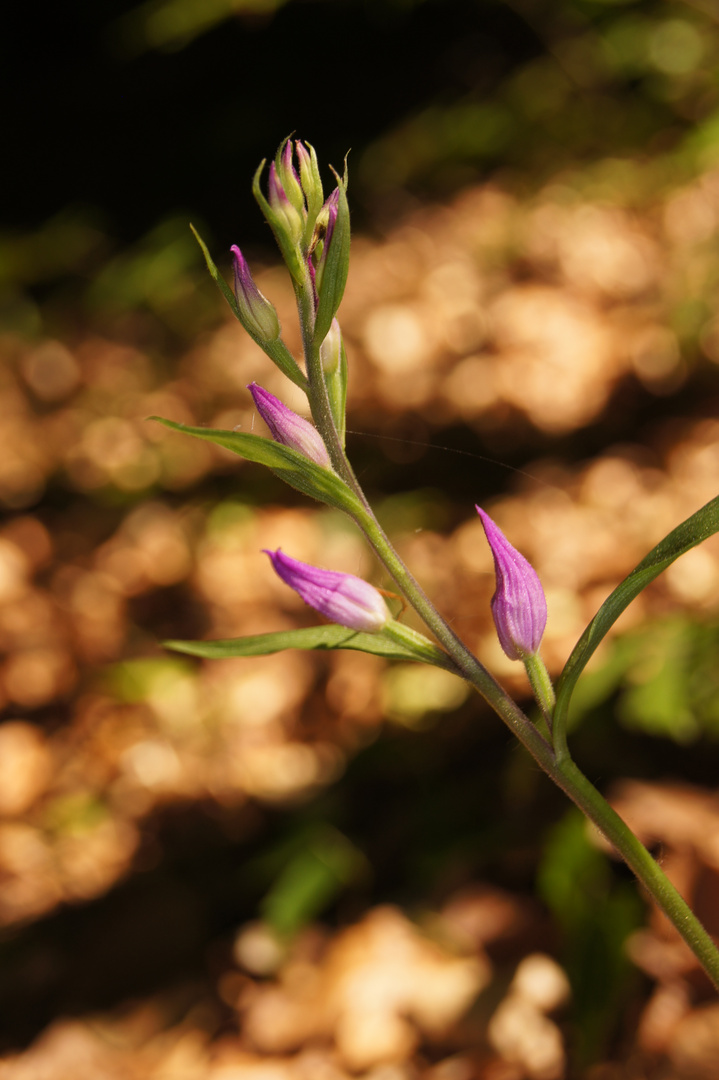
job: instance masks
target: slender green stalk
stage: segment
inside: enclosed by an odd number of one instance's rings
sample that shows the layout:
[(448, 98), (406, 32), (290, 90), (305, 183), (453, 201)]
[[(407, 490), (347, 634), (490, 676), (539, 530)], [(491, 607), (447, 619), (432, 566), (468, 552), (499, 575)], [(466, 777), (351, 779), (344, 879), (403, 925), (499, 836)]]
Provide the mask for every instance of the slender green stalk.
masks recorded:
[(525, 668), (535, 699), (538, 703), (550, 731), (552, 730), (552, 719), (555, 702), (555, 696), (553, 686), (546, 667), (539, 654), (526, 655), (523, 659)]
[(584, 775), (570, 757), (566, 757), (550, 774), (556, 782), (611, 843), (677, 930), (699, 961), (715, 986), (719, 991), (719, 950), (711, 937), (688, 905), (663, 872), (654, 858), (622, 819)]

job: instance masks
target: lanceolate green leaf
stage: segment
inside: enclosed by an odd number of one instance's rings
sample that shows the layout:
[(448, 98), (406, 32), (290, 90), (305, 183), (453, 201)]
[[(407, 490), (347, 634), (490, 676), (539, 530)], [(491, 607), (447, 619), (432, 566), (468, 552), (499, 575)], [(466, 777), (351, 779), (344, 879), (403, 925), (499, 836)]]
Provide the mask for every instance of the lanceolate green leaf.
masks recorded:
[(294, 358), (281, 338), (271, 342), (264, 341), (254, 333), (251, 326), (243, 318), (233, 290), (228, 284), (216, 266), (206, 245), (193, 226), (189, 225), (203, 253), (210, 274), (230, 306), (235, 316), (247, 332), (286, 376), (306, 392), (308, 383), (306, 377), (297, 364)]
[(409, 634), (403, 641), (403, 634), (395, 636), (391, 633), (383, 632), (376, 634), (357, 632), (338, 625), (319, 626), (226, 640), (206, 641), (165, 641), (165, 647), (175, 651), (206, 659), (219, 659), (267, 655), (287, 649), (322, 650), (350, 649), (369, 653), (394, 660), (429, 662), (455, 672), (453, 662), (444, 652), (426, 639), (405, 627), (400, 628)]
[(578, 641), (563, 670), (556, 686), (557, 700), (554, 716), (555, 731), (563, 728), (566, 722), (570, 700), (578, 679), (590, 658), (611, 627), (635, 597), (673, 562), (686, 552), (719, 531), (719, 496), (712, 500), (667, 535), (635, 568), (607, 598)]
[(221, 446), (248, 460), (265, 466), (291, 486), (317, 500), (353, 515), (362, 510), (359, 500), (341, 479), (329, 469), (316, 464), (297, 451), (266, 438), (252, 434), (225, 430), (193, 427), (158, 417), (150, 417), (172, 430), (206, 440)]
[(344, 178), (338, 178), (338, 189), (339, 195), (338, 212), (327, 256), (327, 261), (323, 273), (314, 331), (314, 342), (318, 348), (326, 336), (342, 299), (348, 274), (350, 245), (350, 219), (346, 193), (346, 174)]

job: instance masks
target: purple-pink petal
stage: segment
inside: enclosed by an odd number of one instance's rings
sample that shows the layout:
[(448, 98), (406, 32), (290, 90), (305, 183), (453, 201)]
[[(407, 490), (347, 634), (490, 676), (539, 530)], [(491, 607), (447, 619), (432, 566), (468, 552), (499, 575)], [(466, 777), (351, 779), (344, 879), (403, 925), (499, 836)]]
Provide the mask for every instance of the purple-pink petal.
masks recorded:
[(326, 201), (324, 207), (328, 213), (328, 218), (325, 238), (324, 241), (325, 246), (324, 250), (326, 251), (330, 243), (338, 215), (339, 201), (339, 189), (335, 188)]
[(232, 245), (230, 249), (233, 257), (235, 284), (235, 289), (236, 293), (241, 289), (246, 298), (258, 298), (262, 296), (255, 283), (247, 263), (238, 245)]
[(304, 601), (329, 620), (357, 631), (374, 633), (381, 630), (390, 619), (390, 614), (380, 593), (368, 583), (353, 575), (318, 568), (291, 558), (280, 549), (276, 551), (264, 550), (271, 560), (275, 571), (282, 580), (297, 592)]
[(308, 421), (298, 415), (267, 390), (253, 382), (248, 386), (258, 411), (267, 425), (274, 440), (295, 450), (322, 467), (331, 468), (331, 462), (325, 445), (317, 429)]
[(289, 201), (283, 186), (278, 176), (274, 161), (270, 163), (268, 186), (270, 202), (277, 210), (286, 204), (288, 205)]
[(295, 168), (293, 160), (293, 148), (291, 140), (287, 140), (282, 156), (283, 166), (287, 171), (296, 181), (299, 187), (300, 183), (300, 180)]
[(527, 560), (511, 545), (502, 532), (485, 511), (476, 506), (494, 559), (496, 582), (496, 590), (491, 602), (492, 613), (501, 646), (509, 659), (519, 659), (537, 652), (546, 626), (547, 610), (545, 594), (537, 574)]

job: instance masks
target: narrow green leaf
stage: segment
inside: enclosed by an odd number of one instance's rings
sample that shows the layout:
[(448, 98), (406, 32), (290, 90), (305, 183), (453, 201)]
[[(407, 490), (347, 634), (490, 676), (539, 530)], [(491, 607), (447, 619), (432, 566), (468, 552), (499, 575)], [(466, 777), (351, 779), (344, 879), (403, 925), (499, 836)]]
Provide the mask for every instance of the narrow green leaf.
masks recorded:
[(267, 342), (257, 335), (243, 317), (235, 296), (234, 291), (228, 284), (216, 266), (206, 245), (194, 227), (189, 225), (203, 253), (210, 274), (230, 306), (235, 316), (248, 334), (262, 349), (282, 372), (293, 382), (306, 392), (308, 384), (306, 377), (281, 338), (271, 342)]
[(450, 658), (426, 639), (405, 627), (406, 637), (395, 636), (385, 632), (373, 634), (359, 632), (333, 624), (224, 640), (208, 641), (181, 641), (173, 640), (164, 642), (165, 647), (174, 651), (207, 659), (219, 659), (267, 655), (287, 649), (320, 650), (350, 649), (380, 656), (388, 659), (431, 663), (455, 671)]
[(314, 341), (318, 348), (326, 336), (341, 302), (345, 287), (349, 268), (350, 242), (350, 214), (345, 190), (347, 177), (338, 180), (339, 200), (337, 218), (332, 235), (323, 274), (314, 332)]
[(717, 496), (667, 535), (635, 568), (617, 587), (604, 602), (580, 638), (565, 665), (556, 686), (557, 702), (554, 714), (555, 730), (565, 726), (572, 694), (580, 675), (592, 655), (611, 627), (636, 596), (651, 582), (679, 557), (715, 533), (719, 532), (719, 496)]
[(220, 273), (213, 260), (207, 246), (197, 231), (191, 223), (190, 228), (197, 242), (201, 249), (207, 265), (208, 271), (230, 306), (234, 314), (238, 321), (242, 322), (240, 310), (234, 292)]
[(316, 464), (297, 451), (274, 441), (254, 434), (217, 429), (193, 427), (155, 416), (148, 418), (158, 421), (169, 429), (217, 444), (250, 461), (267, 466), (275, 474), (291, 486), (309, 496), (352, 515), (361, 510), (361, 504), (349, 487), (331, 470)]
[(302, 842), (295, 852), (286, 854), (281, 869), (259, 906), (264, 920), (282, 939), (291, 939), (301, 928), (314, 919), (332, 902), (345, 886), (366, 869), (366, 860), (359, 850), (341, 833), (325, 823), (321, 822), (304, 829), (304, 835), (297, 837)]
[(455, 674), (460, 674), (451, 657), (442, 649), (420, 633), (396, 620), (391, 620), (381, 633), (411, 655), (411, 659), (442, 668)]

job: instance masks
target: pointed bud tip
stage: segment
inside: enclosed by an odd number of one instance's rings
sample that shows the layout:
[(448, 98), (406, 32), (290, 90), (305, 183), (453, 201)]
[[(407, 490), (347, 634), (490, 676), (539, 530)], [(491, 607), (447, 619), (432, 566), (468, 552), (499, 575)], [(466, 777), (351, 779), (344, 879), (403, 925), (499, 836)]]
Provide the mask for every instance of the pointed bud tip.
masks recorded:
[(367, 582), (353, 575), (321, 569), (289, 557), (280, 549), (273, 551), (263, 549), (270, 559), (275, 571), (281, 579), (298, 593), (302, 600), (329, 620), (359, 632), (377, 633), (387, 624), (391, 616), (381, 594)]
[(233, 258), (234, 278), (234, 289), (240, 321), (250, 335), (261, 342), (268, 343), (278, 340), (280, 334), (280, 325), (276, 310), (272, 304), (260, 291), (255, 283), (248, 265), (238, 245), (232, 245), (230, 250)]
[(491, 604), (495, 625), (502, 649), (510, 659), (518, 659), (537, 654), (547, 621), (546, 597), (538, 576), (530, 564), (509, 542), (499, 528), (485, 511), (476, 505), (494, 559), (496, 580), (496, 588)]

